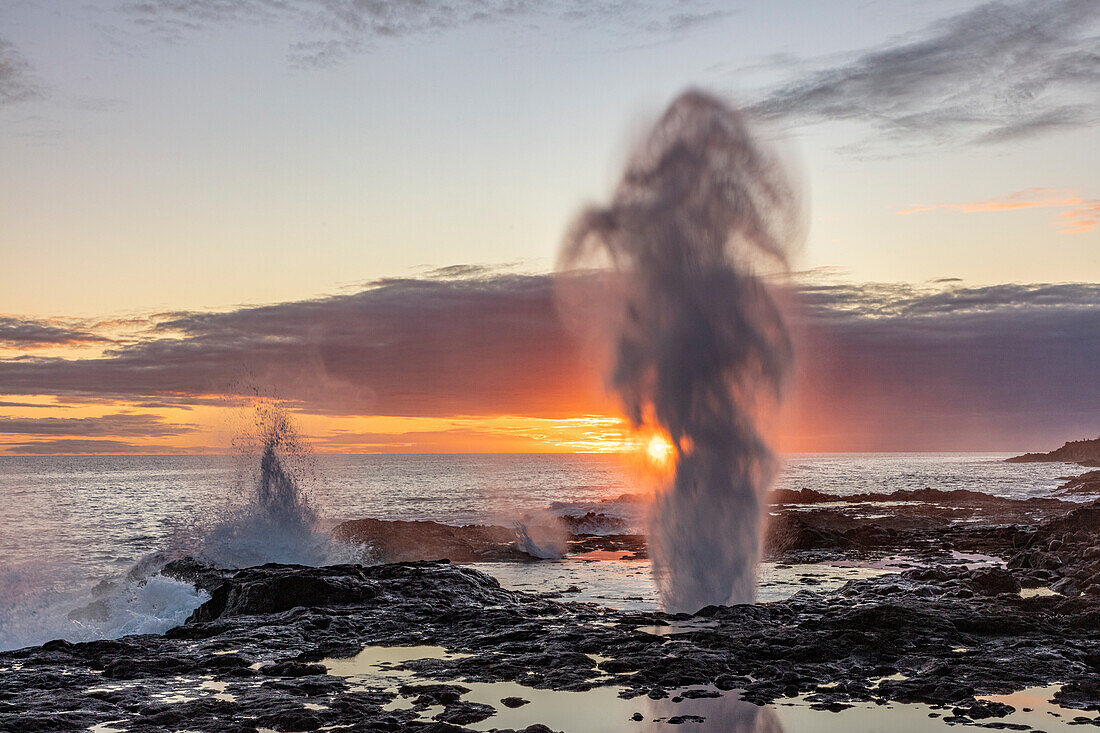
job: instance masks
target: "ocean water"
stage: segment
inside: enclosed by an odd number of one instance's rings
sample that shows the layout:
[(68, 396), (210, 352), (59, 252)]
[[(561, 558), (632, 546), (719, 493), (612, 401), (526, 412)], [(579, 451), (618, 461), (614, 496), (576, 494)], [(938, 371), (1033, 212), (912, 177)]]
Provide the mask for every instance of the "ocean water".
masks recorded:
[[(228, 565), (276, 561), (323, 562), (357, 558), (353, 555), (297, 555), (278, 527), (242, 528), (239, 518), (254, 494), (255, 456), (61, 456), (0, 458), (0, 648), (14, 648), (61, 637), (77, 640), (139, 632), (159, 632), (181, 622), (205, 597), (190, 586), (156, 575), (156, 553), (172, 548), (182, 552), (218, 527), (248, 548), (220, 561)], [(618, 517), (639, 532), (644, 525), (644, 503), (633, 499), (652, 491), (651, 482), (619, 457), (594, 455), (440, 455), (328, 456), (315, 456), (299, 479), (317, 511), (322, 529), (353, 518), (425, 519), (454, 524), (483, 523), (510, 524), (525, 514), (542, 511), (581, 516), (590, 510)], [(925, 488), (948, 490), (962, 488), (1015, 498), (1049, 495), (1077, 467), (1060, 464), (1008, 464), (995, 454), (832, 454), (788, 456), (777, 486), (839, 495)], [(507, 586), (552, 590), (582, 583), (585, 599), (621, 605), (654, 603), (646, 564), (611, 561), (599, 566), (607, 572), (593, 574), (593, 558), (550, 565), (524, 564), (490, 568)], [(96, 613), (71, 613), (93, 601), (101, 601)]]

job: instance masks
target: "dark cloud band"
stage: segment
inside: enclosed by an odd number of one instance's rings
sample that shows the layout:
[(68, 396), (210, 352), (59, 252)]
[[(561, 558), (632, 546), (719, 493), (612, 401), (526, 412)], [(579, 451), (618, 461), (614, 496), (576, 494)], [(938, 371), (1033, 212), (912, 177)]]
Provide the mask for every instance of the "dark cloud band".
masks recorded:
[[(601, 386), (601, 365), (560, 325), (551, 276), (482, 274), (471, 279), (424, 278), (381, 281), (358, 293), (219, 313), (175, 314), (147, 335), (90, 359), (24, 357), (0, 361), (0, 392), (6, 395), (53, 395), (67, 401), (121, 400), (161, 405), (227, 405), (242, 390), (234, 384), (262, 384), (306, 412), (334, 415), (446, 416), (509, 415), (551, 417), (603, 414), (615, 409)], [(851, 284), (805, 279), (789, 297), (797, 303), (798, 348), (791, 434), (801, 447), (857, 450), (1023, 447), (1097, 432), (1100, 397), (1094, 366), (1100, 362), (1100, 284), (1016, 284), (968, 288), (949, 281), (925, 288), (901, 285)], [(172, 427), (134, 424), (134, 434), (150, 435)]]

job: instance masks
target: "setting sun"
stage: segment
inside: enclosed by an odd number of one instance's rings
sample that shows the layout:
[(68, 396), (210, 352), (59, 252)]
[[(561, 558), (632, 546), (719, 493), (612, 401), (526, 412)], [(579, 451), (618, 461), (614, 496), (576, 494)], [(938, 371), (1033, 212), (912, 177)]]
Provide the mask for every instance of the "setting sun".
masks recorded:
[(653, 435), (646, 444), (646, 456), (649, 462), (657, 467), (664, 468), (669, 467), (672, 462), (673, 456), (673, 446), (669, 440), (662, 435)]

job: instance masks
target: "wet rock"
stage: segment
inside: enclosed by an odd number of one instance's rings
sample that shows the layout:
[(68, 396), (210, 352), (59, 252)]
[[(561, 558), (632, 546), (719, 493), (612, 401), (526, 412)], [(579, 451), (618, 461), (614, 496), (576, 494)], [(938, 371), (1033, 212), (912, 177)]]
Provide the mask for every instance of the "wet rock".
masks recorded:
[(957, 716), (964, 716), (974, 720), (980, 720), (994, 717), (1001, 718), (1016, 711), (1012, 706), (1001, 703), (986, 701), (975, 701), (965, 706), (961, 706), (953, 708), (953, 713)]
[(377, 587), (364, 579), (341, 573), (325, 574), (313, 573), (307, 574), (295, 572), (293, 566), (259, 574), (253, 569), (239, 571), (232, 581), (223, 582), (213, 589), (211, 599), (196, 609), (191, 618), (195, 621), (209, 621), (225, 616), (277, 613), (298, 607), (344, 605), (369, 600), (378, 594)]
[(436, 705), (450, 705), (458, 702), (463, 695), (470, 692), (469, 688), (460, 685), (446, 684), (406, 684), (399, 687), (399, 693), (406, 697), (415, 697), (414, 704), (419, 706)]
[(455, 526), (429, 521), (401, 521), (370, 519), (360, 519), (342, 523), (332, 530), (338, 540), (358, 542), (370, 547), (377, 559), (385, 563), (445, 559), (455, 562), (501, 561), (530, 560), (530, 556), (516, 549), (516, 531), (504, 527), (475, 525)]
[(83, 607), (73, 610), (68, 614), (68, 618), (79, 621), (94, 621), (99, 622), (106, 621), (109, 616), (109, 609), (105, 601), (101, 600), (97, 600), (90, 603)]
[(1051, 589), (1055, 592), (1068, 596), (1073, 596), (1078, 595), (1079, 591), (1076, 583), (1074, 579), (1070, 577), (1065, 577), (1051, 585)]
[(521, 697), (513, 696), (501, 698), (500, 702), (506, 707), (511, 708), (518, 708), (531, 702)]
[(804, 519), (792, 513), (784, 513), (768, 523), (766, 543), (773, 552), (781, 553), (794, 551), (834, 547), (839, 546), (844, 541), (840, 534), (823, 527), (813, 526)]
[(1042, 569), (1053, 570), (1058, 570), (1063, 566), (1064, 562), (1060, 556), (1051, 552), (1046, 553), (1039, 553), (1038, 563), (1038, 567)]
[(668, 718), (666, 722), (673, 725), (677, 725), (690, 722), (695, 723), (701, 723), (705, 722), (705, 718), (702, 716), (690, 714), (682, 714)]
[(1019, 593), (1021, 585), (1018, 579), (1005, 569), (993, 567), (975, 569), (970, 575), (970, 581), (981, 592), (988, 595), (996, 595), (1000, 593)]
[(721, 697), (721, 693), (713, 690), (699, 689), (689, 689), (681, 693), (680, 697), (684, 699), (695, 699), (716, 698)]
[(464, 725), (481, 722), (496, 714), (495, 709), (490, 705), (471, 702), (458, 702), (448, 704), (443, 712), (436, 715), (434, 719), (443, 722), (459, 725)]
[(301, 677), (311, 675), (322, 675), (327, 674), (327, 668), (319, 664), (310, 664), (292, 661), (281, 662), (262, 666), (259, 670), (261, 674), (268, 676), (291, 677)]
[(1053, 699), (1056, 703), (1068, 707), (1089, 710), (1100, 710), (1100, 678), (1094, 675), (1088, 678), (1076, 680), (1063, 686), (1059, 691), (1054, 694)]
[(833, 712), (838, 712), (853, 707), (851, 704), (835, 701), (829, 702), (819, 702), (811, 704), (811, 709)]
[(318, 712), (303, 708), (296, 708), (258, 717), (256, 721), (257, 726), (272, 728), (277, 731), (316, 731), (324, 725), (324, 720)]

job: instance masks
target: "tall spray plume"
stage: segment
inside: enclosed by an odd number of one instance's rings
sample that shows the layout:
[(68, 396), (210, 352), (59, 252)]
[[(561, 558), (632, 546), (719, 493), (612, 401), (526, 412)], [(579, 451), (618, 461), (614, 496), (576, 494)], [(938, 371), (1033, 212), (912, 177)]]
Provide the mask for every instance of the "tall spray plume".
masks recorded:
[(656, 497), (649, 536), (655, 578), (666, 610), (693, 612), (706, 605), (753, 602), (760, 551), (766, 494), (777, 464), (760, 432), (759, 421), (778, 399), (793, 349), (782, 314), (760, 274), (763, 269), (786, 272), (787, 253), (802, 234), (799, 200), (789, 176), (772, 151), (754, 136), (744, 115), (704, 92), (688, 91), (676, 99), (634, 151), (610, 203), (582, 211), (567, 234), (558, 267), (565, 317), (577, 317), (578, 301), (610, 349), (608, 381), (634, 426), (664, 429), (675, 449), (675, 475)]

